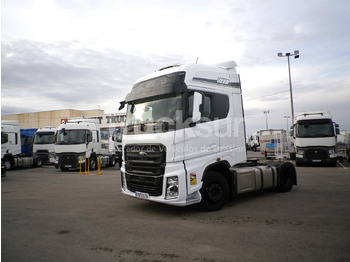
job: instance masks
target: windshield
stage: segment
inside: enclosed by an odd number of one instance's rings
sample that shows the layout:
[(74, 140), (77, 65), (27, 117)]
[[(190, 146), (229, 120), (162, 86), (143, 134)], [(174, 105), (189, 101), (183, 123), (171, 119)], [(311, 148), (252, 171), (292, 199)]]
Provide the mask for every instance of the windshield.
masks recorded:
[(63, 129), (59, 131), (57, 135), (57, 144), (82, 144), (86, 142), (86, 130), (69, 130)]
[(297, 126), (297, 132), (296, 136), (301, 138), (306, 137), (333, 137), (334, 135), (333, 123), (330, 119), (327, 119), (323, 120), (306, 120), (298, 121)]
[(158, 96), (147, 100), (141, 100), (134, 102), (129, 102), (127, 110), (127, 116), (126, 120), (127, 132), (134, 132), (137, 128), (142, 132), (162, 132), (167, 131), (170, 129), (174, 129), (176, 122), (180, 120), (181, 114), (181, 109), (182, 93), (175, 93), (162, 96)]
[(49, 132), (51, 133), (36, 133), (34, 139), (34, 144), (53, 144), (55, 141), (55, 137), (53, 132)]

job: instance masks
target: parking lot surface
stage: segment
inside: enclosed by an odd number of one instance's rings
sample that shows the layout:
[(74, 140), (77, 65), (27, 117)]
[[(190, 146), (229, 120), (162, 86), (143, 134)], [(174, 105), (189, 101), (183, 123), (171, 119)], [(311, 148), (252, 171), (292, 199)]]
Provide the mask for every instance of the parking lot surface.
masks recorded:
[(1, 180), (1, 245), (2, 261), (179, 261), (318, 261), (350, 261), (350, 168), (345, 163), (336, 167), (297, 167), (298, 183), (289, 193), (279, 193), (268, 191), (239, 196), (229, 202), (221, 211), (205, 213), (192, 206), (186, 207), (174, 207), (131, 198), (122, 195), (120, 188), (120, 172), (117, 167), (102, 169), (102, 175), (96, 175), (96, 170), (89, 175), (79, 175), (77, 171), (62, 172), (51, 166), (7, 171), (7, 177)]

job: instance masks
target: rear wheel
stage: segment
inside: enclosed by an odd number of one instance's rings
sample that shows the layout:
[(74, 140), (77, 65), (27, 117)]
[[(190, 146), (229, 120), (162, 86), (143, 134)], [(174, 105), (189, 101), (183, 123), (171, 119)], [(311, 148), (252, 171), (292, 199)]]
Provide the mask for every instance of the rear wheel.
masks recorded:
[(280, 183), (278, 187), (277, 188), (278, 191), (283, 192), (289, 192), (292, 188), (295, 183), (294, 184), (295, 171), (294, 166), (290, 163), (289, 162), (285, 162), (281, 167), (280, 174)]
[(229, 188), (228, 184), (226, 180), (220, 173), (214, 172), (208, 172), (205, 176), (203, 181), (203, 185), (200, 191), (202, 198), (201, 202), (199, 204), (200, 209), (204, 211), (215, 211), (221, 209), (225, 204), (228, 199), (229, 193)]

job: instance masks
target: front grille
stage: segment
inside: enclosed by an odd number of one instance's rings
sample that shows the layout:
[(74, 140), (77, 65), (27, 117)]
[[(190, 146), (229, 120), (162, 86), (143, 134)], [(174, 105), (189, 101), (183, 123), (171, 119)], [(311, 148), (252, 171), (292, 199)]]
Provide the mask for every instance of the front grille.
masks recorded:
[(61, 166), (70, 165), (73, 167), (77, 167), (78, 165), (78, 155), (72, 154), (65, 154), (63, 155), (59, 155), (59, 163)]
[(37, 151), (36, 155), (42, 159), (44, 163), (48, 162), (49, 158), (49, 154), (48, 150), (37, 150)]
[(319, 149), (315, 148), (317, 149), (309, 149), (305, 151), (305, 158), (308, 159), (313, 159), (324, 160), (328, 158), (328, 150), (323, 149)]
[(129, 190), (133, 192), (138, 191), (148, 193), (152, 196), (158, 196), (162, 194), (162, 190), (163, 178), (165, 169), (166, 151), (165, 147), (160, 144), (139, 144), (137, 145), (129, 145), (124, 147), (125, 162), (126, 174), (127, 185)]

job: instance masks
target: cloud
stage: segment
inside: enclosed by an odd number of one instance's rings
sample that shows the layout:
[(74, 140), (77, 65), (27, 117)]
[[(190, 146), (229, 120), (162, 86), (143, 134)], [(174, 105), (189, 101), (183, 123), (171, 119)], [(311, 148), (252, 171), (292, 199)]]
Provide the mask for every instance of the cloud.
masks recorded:
[(123, 99), (136, 79), (157, 69), (174, 63), (194, 63), (199, 56), (199, 63), (212, 64), (236, 59), (241, 77), (248, 128), (265, 126), (264, 110), (270, 110), (269, 119), (271, 126), (279, 128), (285, 124), (284, 115), (290, 115), (289, 88), (287, 59), (277, 57), (278, 52), (292, 52), (300, 49), (300, 59), (291, 59), (291, 66), (295, 111), (317, 109), (331, 110), (345, 128), (350, 130), (350, 125), (343, 112), (349, 111), (349, 84), (350, 53), (346, 51), (350, 45), (350, 6), (347, 0), (328, 1), (276, 0), (229, 1), (225, 0), (211, 1), (167, 1), (153, 0), (147, 1), (105, 0), (99, 1), (3, 0), (2, 8), (2, 113), (17, 113), (67, 108), (88, 109), (100, 107), (108, 112), (115, 112), (119, 101)]
[[(18, 113), (22, 112), (61, 109), (65, 108), (88, 109), (94, 109), (99, 106), (108, 111), (116, 112), (118, 104), (130, 90), (136, 79), (164, 65), (169, 61), (181, 62), (184, 57), (176, 56), (155, 56), (151, 58), (127, 54), (121, 51), (111, 50), (101, 52), (82, 47), (76, 42), (63, 42), (52, 44), (22, 40), (13, 42), (6, 42), (2, 44), (2, 112), (7, 113)], [(21, 105), (14, 106), (15, 101), (26, 101)]]

